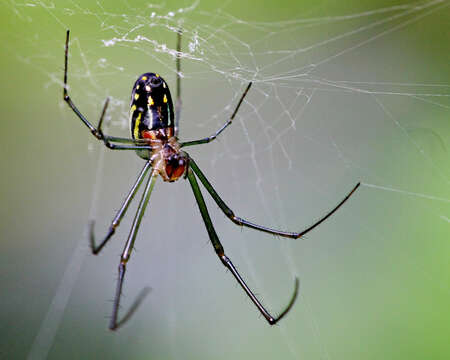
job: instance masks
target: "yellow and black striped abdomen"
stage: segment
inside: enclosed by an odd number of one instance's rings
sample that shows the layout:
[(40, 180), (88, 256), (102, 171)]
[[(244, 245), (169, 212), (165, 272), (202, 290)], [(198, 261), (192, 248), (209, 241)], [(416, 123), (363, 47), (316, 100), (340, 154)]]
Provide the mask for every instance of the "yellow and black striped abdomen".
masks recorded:
[(169, 88), (165, 80), (155, 73), (145, 73), (138, 78), (133, 87), (131, 96), (130, 123), (130, 129), (132, 138), (137, 139), (143, 139), (142, 131), (155, 130), (163, 128), (174, 128), (174, 116), (173, 105)]

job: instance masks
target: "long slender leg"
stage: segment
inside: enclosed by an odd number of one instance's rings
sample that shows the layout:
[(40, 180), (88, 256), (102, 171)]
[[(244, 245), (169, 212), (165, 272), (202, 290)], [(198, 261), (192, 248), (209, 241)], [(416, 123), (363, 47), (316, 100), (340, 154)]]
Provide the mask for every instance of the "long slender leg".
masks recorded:
[[(67, 104), (86, 126), (95, 137), (99, 140), (103, 141), (106, 146), (111, 149), (116, 150), (138, 150), (147, 149), (151, 150), (151, 147), (145, 144), (141, 145), (137, 145), (143, 142), (138, 140), (115, 137), (107, 136), (104, 135), (101, 129), (102, 123), (109, 103), (109, 99), (106, 99), (99, 122), (98, 127), (94, 127), (78, 109), (73, 102), (70, 97), (67, 90), (68, 64), (69, 38), (69, 31), (68, 29), (66, 34), (65, 53), (65, 63), (64, 78), (63, 97)], [(111, 141), (115, 142), (130, 143), (135, 145), (120, 145), (112, 144)]]
[(151, 163), (147, 162), (141, 171), (137, 179), (124, 201), (121, 207), (114, 218), (110, 226), (107, 234), (104, 238), (102, 242), (96, 247), (95, 241), (94, 228), (95, 223), (93, 220), (90, 225), (90, 243), (91, 249), (93, 254), (98, 254), (106, 244), (115, 232), (116, 227), (118, 227), (129, 206), (142, 182), (147, 172), (151, 165)]
[(129, 259), (134, 246), (135, 241), (138, 230), (152, 191), (154, 187), (157, 176), (157, 172), (153, 172), (148, 180), (142, 197), (137, 210), (128, 238), (121, 256), (120, 264), (118, 269), (119, 273), (113, 306), (113, 310), (109, 328), (114, 331), (130, 318), (141, 302), (148, 291), (148, 288), (143, 290), (131, 307), (121, 320), (118, 320), (118, 313), (120, 302), (120, 295), (121, 297), (123, 283), (126, 270), (126, 265)]
[[(142, 149), (142, 145), (148, 145), (144, 139), (136, 139), (126, 138), (104, 135), (102, 128), (103, 120), (106, 113), (107, 108), (109, 104), (109, 98), (107, 98), (104, 105), (97, 127), (98, 128), (93, 128), (93, 134), (97, 139), (102, 140), (107, 147), (113, 149), (129, 149), (129, 147), (118, 146), (114, 144), (111, 144), (111, 142), (125, 143), (132, 144), (141, 145), (138, 147), (132, 147), (132, 149)], [(79, 111), (75, 107), (76, 111), (77, 116)], [(65, 83), (65, 89), (68, 87)], [(73, 104), (69, 97), (70, 103)], [(84, 119), (87, 121), (83, 116), (82, 120)]]
[(224, 250), (216, 233), (211, 220), (202, 194), (197, 181), (193, 172), (189, 169), (187, 174), (189, 180), (207, 230), (209, 237), (217, 255), (225, 267), (229, 269), (237, 281), (270, 325), (276, 324), (279, 320), (283, 318), (292, 307), (298, 295), (299, 282), (297, 278), (295, 280), (295, 287), (294, 292), (288, 304), (278, 317), (274, 317), (266, 310), (246, 284), (230, 260), (225, 254)]
[[(108, 148), (115, 149), (120, 149), (117, 145), (110, 143), (112, 142), (125, 143), (139, 145), (139, 149), (141, 149), (143, 145), (148, 145), (144, 139), (136, 139), (126, 138), (104, 135), (102, 128), (103, 120), (106, 113), (107, 108), (109, 104), (109, 98), (107, 98), (104, 105), (97, 127), (95, 130), (94, 136), (100, 140), (102, 140)], [(124, 147), (121, 148), (124, 149)]]
[(250, 82), (241, 97), (234, 111), (228, 121), (218, 130), (213, 134), (210, 136), (203, 139), (184, 142), (180, 143), (180, 146), (183, 147), (195, 145), (208, 143), (215, 139), (218, 135), (219, 135), (231, 124), (241, 105), (250, 88), (252, 84), (252, 82)]
[(177, 33), (177, 46), (176, 69), (177, 73), (176, 84), (176, 92), (175, 115), (175, 137), (178, 137), (180, 117), (181, 115), (181, 108), (182, 104), (181, 97), (181, 79), (180, 75), (181, 67), (180, 61), (181, 47), (181, 43), (182, 31), (180, 28)]
[(261, 231), (280, 236), (297, 239), (315, 228), (337, 211), (349, 198), (361, 184), (359, 183), (353, 188), (339, 204), (311, 226), (300, 232), (290, 232), (272, 229), (261, 225), (255, 224), (236, 216), (232, 210), (228, 207), (214, 189), (210, 183), (191, 157), (189, 161), (191, 167), (213, 199), (228, 218), (237, 225), (249, 227)]

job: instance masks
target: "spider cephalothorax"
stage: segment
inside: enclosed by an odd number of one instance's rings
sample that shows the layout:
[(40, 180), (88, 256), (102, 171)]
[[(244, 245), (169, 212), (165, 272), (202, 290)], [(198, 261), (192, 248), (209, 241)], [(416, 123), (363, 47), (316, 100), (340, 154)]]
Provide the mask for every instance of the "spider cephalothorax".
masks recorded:
[[(119, 273), (110, 324), (110, 329), (115, 330), (127, 320), (138, 306), (144, 295), (139, 296), (133, 305), (120, 321), (118, 317), (120, 300), (127, 263), (133, 250), (138, 230), (158, 175), (165, 181), (172, 182), (185, 175), (189, 182), (213, 247), (222, 264), (227, 268), (270, 325), (275, 324), (288, 313), (297, 298), (299, 282), (296, 278), (294, 291), (288, 304), (277, 317), (273, 317), (264, 307), (247, 285), (225, 252), (213, 225), (197, 179), (198, 178), (206, 190), (226, 216), (237, 225), (244, 226), (268, 233), (290, 238), (298, 238), (315, 228), (337, 211), (348, 198), (353, 194), (360, 184), (358, 183), (339, 204), (312, 225), (300, 232), (292, 232), (277, 230), (253, 223), (237, 216), (224, 202), (192, 158), (180, 148), (212, 142), (231, 124), (252, 83), (248, 84), (230, 118), (213, 135), (197, 140), (178, 143), (178, 123), (181, 104), (180, 91), (180, 55), (176, 57), (177, 80), (176, 93), (176, 108), (175, 113), (169, 88), (165, 80), (155, 73), (145, 73), (138, 78), (133, 87), (131, 100), (130, 121), (131, 139), (104, 135), (101, 128), (109, 100), (106, 101), (97, 127), (93, 126), (82, 114), (75, 105), (68, 94), (67, 78), (69, 38), (69, 31), (66, 32), (65, 63), (63, 97), (69, 106), (96, 138), (104, 142), (107, 147), (114, 150), (134, 150), (146, 162), (138, 177), (113, 220), (108, 232), (101, 243), (96, 245), (92, 222), (90, 241), (92, 252), (97, 255), (111, 238), (150, 169), (152, 169), (147, 181), (126, 243), (119, 264)], [(181, 32), (178, 32), (177, 54), (181, 54)]]
[(165, 181), (172, 182), (187, 174), (188, 165), (189, 159), (186, 153), (180, 150), (180, 145), (175, 137), (171, 137), (166, 139), (149, 140), (152, 147), (150, 159), (152, 167), (163, 179)]

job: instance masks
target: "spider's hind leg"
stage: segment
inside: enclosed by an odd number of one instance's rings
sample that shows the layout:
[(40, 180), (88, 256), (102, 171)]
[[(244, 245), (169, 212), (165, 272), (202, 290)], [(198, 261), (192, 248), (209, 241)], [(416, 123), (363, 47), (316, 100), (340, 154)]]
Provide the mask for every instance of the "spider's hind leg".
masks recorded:
[(195, 145), (208, 143), (212, 141), (218, 137), (233, 121), (242, 103), (250, 88), (252, 84), (252, 82), (250, 82), (245, 90), (242, 95), (234, 111), (231, 116), (226, 123), (213, 134), (211, 136), (198, 140), (189, 141), (180, 143), (181, 147), (183, 147)]
[(180, 117), (181, 115), (182, 100), (181, 99), (181, 78), (180, 74), (181, 70), (181, 62), (180, 58), (181, 50), (181, 45), (182, 31), (180, 28), (177, 33), (177, 45), (176, 68), (177, 73), (176, 80), (176, 91), (175, 114), (175, 137), (178, 137)]
[[(91, 124), (87, 118), (81, 113), (74, 103), (69, 95), (68, 90), (67, 77), (68, 79), (68, 63), (69, 41), (70, 30), (67, 30), (65, 48), (64, 76), (63, 97), (64, 100), (73, 111), (97, 139), (103, 141), (104, 145), (109, 148), (115, 150), (130, 150), (147, 149), (151, 150), (151, 147), (141, 140), (122, 138), (104, 135), (101, 128), (106, 111), (109, 103), (109, 98), (106, 99), (99, 121), (97, 128)], [(120, 145), (114, 144), (111, 142), (127, 143), (132, 145)]]

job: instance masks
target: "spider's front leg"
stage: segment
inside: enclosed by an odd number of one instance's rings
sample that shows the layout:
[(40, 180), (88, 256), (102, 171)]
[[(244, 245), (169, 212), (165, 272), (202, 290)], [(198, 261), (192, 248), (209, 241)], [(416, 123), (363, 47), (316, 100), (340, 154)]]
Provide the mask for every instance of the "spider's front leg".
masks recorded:
[(295, 280), (295, 287), (294, 292), (288, 304), (278, 317), (273, 317), (262, 305), (240, 275), (229, 258), (225, 254), (224, 249), (216, 233), (211, 220), (201, 191), (195, 176), (191, 169), (189, 167), (187, 175), (190, 183), (210, 239), (216, 253), (224, 266), (229, 269), (239, 284), (270, 325), (274, 325), (287, 314), (294, 304), (298, 294), (299, 282), (297, 278)]
[(149, 288), (144, 288), (128, 311), (121, 320), (118, 320), (118, 313), (120, 305), (120, 299), (122, 291), (123, 283), (126, 270), (126, 266), (133, 250), (136, 237), (139, 227), (150, 198), (158, 173), (153, 171), (148, 180), (134, 219), (132, 225), (128, 238), (121, 256), (119, 267), (119, 276), (117, 282), (112, 315), (109, 328), (112, 330), (116, 330), (131, 317), (149, 290)]
[[(87, 119), (78, 109), (73, 102), (68, 93), (67, 76), (68, 78), (68, 62), (69, 40), (69, 31), (68, 29), (66, 34), (65, 53), (64, 83), (63, 92), (63, 98), (64, 100), (72, 110), (80, 119), (97, 139), (102, 141), (109, 148), (115, 150), (138, 150), (147, 149), (151, 150), (151, 147), (142, 140), (137, 140), (104, 135), (101, 128), (103, 121), (109, 102), (109, 98), (106, 99), (97, 127), (93, 126)], [(113, 142), (124, 143), (132, 144), (130, 145), (121, 145), (113, 144)]]
[(148, 171), (151, 166), (151, 162), (150, 161), (145, 164), (138, 177), (125, 199), (122, 205), (110, 225), (108, 232), (99, 245), (96, 245), (94, 231), (94, 226), (95, 222), (93, 221), (90, 222), (90, 242), (91, 250), (94, 255), (98, 254), (110, 239), (115, 232), (116, 228), (118, 227), (128, 208), (143, 180)]
[(234, 213), (226, 204), (218, 194), (214, 188), (192, 158), (189, 158), (190, 166), (201, 182), (222, 211), (234, 224), (251, 228), (264, 232), (288, 238), (298, 239), (318, 226), (331, 216), (350, 198), (360, 185), (359, 181), (348, 194), (331, 210), (314, 223), (305, 229), (299, 232), (292, 232), (274, 229), (261, 225), (256, 224), (235, 215)]

